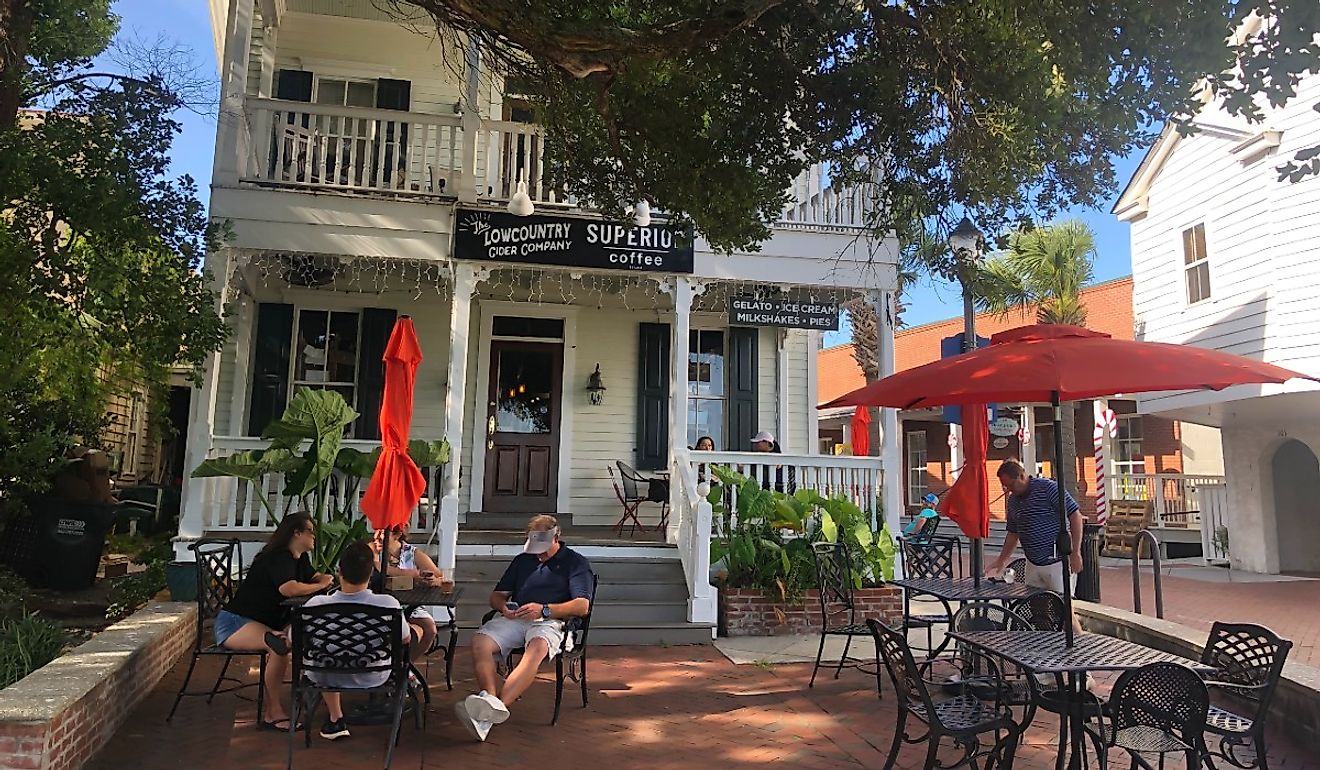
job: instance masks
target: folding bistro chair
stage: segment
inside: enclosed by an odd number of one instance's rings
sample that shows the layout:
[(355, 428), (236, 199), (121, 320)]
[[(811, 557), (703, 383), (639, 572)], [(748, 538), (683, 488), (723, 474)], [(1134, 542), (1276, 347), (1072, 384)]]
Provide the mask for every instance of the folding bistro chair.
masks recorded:
[[(259, 674), (255, 684), (257, 688), (257, 720), (260, 725), (263, 718), (264, 694), (264, 679), (267, 657), (266, 649), (232, 650), (213, 643), (215, 615), (233, 598), (243, 569), (240, 542), (236, 539), (201, 539), (188, 546), (195, 556), (196, 567), (197, 611), (194, 647), (188, 671), (165, 721), (171, 721), (183, 697), (206, 696), (208, 705), (217, 694), (235, 692), (255, 685), (227, 676), (228, 668), (235, 657), (257, 656), (259, 660)], [(188, 687), (198, 661), (203, 657), (224, 657), (224, 662), (212, 688), (205, 690), (189, 691)]]
[[(616, 530), (621, 537), (624, 526), (631, 520), (630, 537), (638, 527), (645, 529), (636, 516), (641, 503), (653, 502), (661, 504), (661, 522), (656, 529), (661, 529), (668, 525), (668, 482), (663, 479), (645, 477), (629, 465), (621, 461), (617, 461), (614, 467), (609, 468), (616, 495), (623, 507), (623, 514), (616, 524)], [(618, 476), (614, 475), (617, 466)], [(642, 492), (644, 484), (646, 491)]]

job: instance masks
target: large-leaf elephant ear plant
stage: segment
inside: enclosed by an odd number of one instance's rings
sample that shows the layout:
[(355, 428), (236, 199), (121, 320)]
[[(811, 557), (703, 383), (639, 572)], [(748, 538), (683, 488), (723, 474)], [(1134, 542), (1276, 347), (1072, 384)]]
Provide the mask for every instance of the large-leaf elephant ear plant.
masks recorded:
[[(282, 416), (267, 426), (261, 437), (272, 441), (269, 447), (206, 460), (193, 471), (193, 478), (232, 477), (250, 482), (248, 487), (273, 519), (281, 519), (297, 505), (312, 514), (317, 528), (317, 545), (311, 560), (318, 571), (329, 572), (348, 543), (367, 538), (368, 525), (365, 519), (353, 516), (364, 480), (371, 477), (380, 455), (379, 447), (369, 453), (341, 445), (345, 430), (359, 416), (336, 391), (298, 388)], [(416, 440), (409, 443), (409, 454), (419, 467), (439, 466), (449, 462), (448, 442)], [(277, 506), (266, 493), (264, 478), (273, 473), (284, 474), (283, 503)]]

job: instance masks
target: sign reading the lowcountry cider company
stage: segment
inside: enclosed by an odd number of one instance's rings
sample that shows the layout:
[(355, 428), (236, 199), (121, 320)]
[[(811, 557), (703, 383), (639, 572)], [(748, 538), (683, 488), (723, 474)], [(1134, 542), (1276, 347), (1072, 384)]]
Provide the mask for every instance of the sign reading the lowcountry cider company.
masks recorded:
[(779, 297), (771, 298), (760, 298), (749, 296), (740, 296), (732, 298), (730, 308), (730, 321), (731, 325), (782, 327), (834, 331), (838, 330), (840, 312), (838, 303), (800, 301), (795, 299)]
[(595, 219), (538, 215), (518, 216), (502, 211), (465, 209), (457, 210), (457, 223), (454, 244), (454, 257), (461, 259), (609, 269), (691, 274), (695, 268), (691, 233), (676, 233), (664, 223), (644, 227)]

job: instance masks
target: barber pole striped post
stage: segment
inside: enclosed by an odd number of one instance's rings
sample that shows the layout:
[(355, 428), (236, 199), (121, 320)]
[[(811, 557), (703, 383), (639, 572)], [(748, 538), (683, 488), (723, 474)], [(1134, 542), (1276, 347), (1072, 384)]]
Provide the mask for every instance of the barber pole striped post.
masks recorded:
[(1107, 501), (1106, 464), (1104, 456), (1104, 440), (1106, 432), (1110, 438), (1115, 437), (1117, 432), (1117, 423), (1115, 411), (1108, 409), (1098, 411), (1093, 433), (1094, 453), (1096, 468), (1096, 517), (1099, 524), (1104, 525), (1107, 521)]

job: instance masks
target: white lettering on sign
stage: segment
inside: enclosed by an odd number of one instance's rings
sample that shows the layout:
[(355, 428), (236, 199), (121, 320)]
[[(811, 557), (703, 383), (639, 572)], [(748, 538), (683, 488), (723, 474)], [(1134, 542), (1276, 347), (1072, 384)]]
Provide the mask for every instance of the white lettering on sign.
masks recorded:
[(570, 235), (570, 223), (542, 223), (511, 227), (495, 227), (487, 229), (483, 235), (484, 244), (488, 247), (502, 243), (518, 243), (526, 241), (550, 239), (568, 239)]
[(79, 519), (66, 519), (62, 518), (57, 520), (56, 530), (56, 534), (65, 535), (80, 535), (84, 534), (86, 526), (86, 522)]
[(586, 240), (587, 244), (633, 249), (657, 251), (667, 251), (673, 248), (673, 234), (669, 229), (660, 227), (626, 227), (620, 224), (591, 222), (586, 225)]

